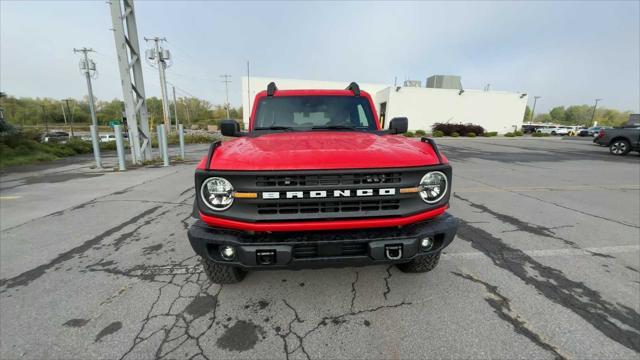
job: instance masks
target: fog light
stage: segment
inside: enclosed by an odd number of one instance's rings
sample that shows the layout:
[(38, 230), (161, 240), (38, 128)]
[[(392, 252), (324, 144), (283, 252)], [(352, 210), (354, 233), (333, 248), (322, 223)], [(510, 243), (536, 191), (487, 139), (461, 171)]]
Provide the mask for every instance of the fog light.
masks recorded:
[(235, 256), (235, 251), (234, 247), (230, 246), (222, 246), (220, 249), (220, 253), (221, 257), (225, 260), (232, 260)]
[(427, 237), (421, 240), (421, 246), (423, 250), (428, 250), (432, 248), (434, 243), (433, 239), (431, 237)]

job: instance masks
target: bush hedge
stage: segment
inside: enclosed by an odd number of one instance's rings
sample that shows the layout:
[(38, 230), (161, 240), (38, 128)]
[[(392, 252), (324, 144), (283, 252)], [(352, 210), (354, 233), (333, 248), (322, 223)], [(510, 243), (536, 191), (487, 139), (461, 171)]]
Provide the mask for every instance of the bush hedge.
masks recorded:
[(482, 126), (469, 123), (465, 124), (459, 123), (460, 124), (444, 123), (437, 123), (432, 126), (432, 131), (441, 131), (444, 135), (451, 136), (455, 132), (459, 134), (463, 134), (474, 133), (477, 135), (482, 135), (485, 131)]
[(475, 138), (476, 136), (476, 134), (472, 132), (470, 132), (465, 135), (468, 137), (470, 137)]
[(534, 132), (533, 134), (532, 132), (532, 136), (535, 137), (547, 137), (551, 135), (547, 133)]
[(453, 132), (449, 135), (451, 136), (454, 137), (458, 137), (461, 135), (457, 132)]
[(435, 137), (443, 137), (444, 135), (445, 134), (441, 131), (437, 130), (434, 130), (432, 136)]
[(416, 136), (424, 136), (428, 135), (426, 133), (426, 131), (422, 130), (416, 130), (415, 132)]
[(403, 134), (403, 136), (407, 137), (411, 137), (411, 138), (415, 137), (415, 133), (411, 131), (408, 131)]

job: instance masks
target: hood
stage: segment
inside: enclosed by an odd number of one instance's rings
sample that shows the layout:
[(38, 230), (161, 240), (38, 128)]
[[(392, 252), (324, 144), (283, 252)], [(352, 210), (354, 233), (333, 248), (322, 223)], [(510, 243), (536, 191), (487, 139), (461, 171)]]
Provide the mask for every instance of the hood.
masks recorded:
[(307, 132), (286, 132), (266, 134), (255, 137), (244, 137), (223, 143), (215, 152), (209, 167), (216, 170), (243, 170), (248, 171), (271, 170), (304, 170), (412, 167), (438, 164), (438, 159), (430, 145), (418, 140), (395, 135), (379, 135), (363, 132), (341, 131), (311, 131)]

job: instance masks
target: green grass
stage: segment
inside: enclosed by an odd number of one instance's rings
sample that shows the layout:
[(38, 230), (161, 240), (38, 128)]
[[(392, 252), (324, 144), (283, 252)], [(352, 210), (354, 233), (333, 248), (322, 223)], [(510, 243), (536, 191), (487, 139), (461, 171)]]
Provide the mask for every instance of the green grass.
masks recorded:
[[(20, 133), (0, 136), (0, 169), (11, 166), (31, 164), (41, 162), (51, 161), (75, 155), (93, 153), (91, 142), (73, 139), (64, 144), (46, 143), (41, 143), (38, 141), (40, 134), (34, 131), (27, 131)], [(203, 135), (185, 135), (185, 144), (204, 143), (210, 143), (216, 137)], [(112, 151), (116, 150), (116, 142), (99, 143), (102, 151)], [(169, 136), (169, 144), (179, 144), (178, 134)], [(157, 141), (153, 140), (153, 146), (157, 148)], [(128, 141), (125, 141), (125, 148), (128, 148)]]

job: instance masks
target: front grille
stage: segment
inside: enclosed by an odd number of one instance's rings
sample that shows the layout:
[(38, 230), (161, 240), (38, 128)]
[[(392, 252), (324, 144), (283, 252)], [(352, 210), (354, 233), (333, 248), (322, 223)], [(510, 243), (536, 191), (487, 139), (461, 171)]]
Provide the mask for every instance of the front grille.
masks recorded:
[(389, 184), (402, 183), (402, 174), (398, 172), (386, 172), (384, 173), (345, 174), (315, 175), (302, 175), (280, 176), (256, 176), (256, 186), (261, 188), (268, 187), (285, 187), (308, 186), (328, 186), (351, 185)]
[(328, 243), (307, 244), (295, 245), (293, 249), (293, 257), (297, 259), (305, 259), (321, 257), (359, 256), (367, 255), (367, 244), (363, 242), (351, 242), (349, 243), (334, 244)]
[(311, 202), (277, 203), (262, 204), (258, 205), (258, 214), (263, 215), (288, 214), (305, 214), (328, 213), (336, 213), (357, 212), (374, 211), (397, 210), (400, 208), (400, 200), (379, 200), (377, 201), (347, 201)]
[(204, 181), (211, 176), (223, 177), (233, 184), (235, 191), (256, 194), (256, 198), (236, 198), (230, 209), (220, 212), (215, 212), (206, 207), (199, 195), (198, 206), (200, 211), (207, 215), (239, 221), (256, 222), (331, 221), (351, 219), (382, 218), (401, 217), (422, 212), (445, 204), (448, 200), (448, 193), (439, 204), (426, 204), (416, 193), (402, 192), (401, 189), (416, 187), (426, 172), (435, 170), (445, 172), (450, 180), (451, 170), (447, 164), (427, 167), (372, 169), (291, 170), (263, 171), (200, 171), (196, 173), (196, 188), (200, 189)]

